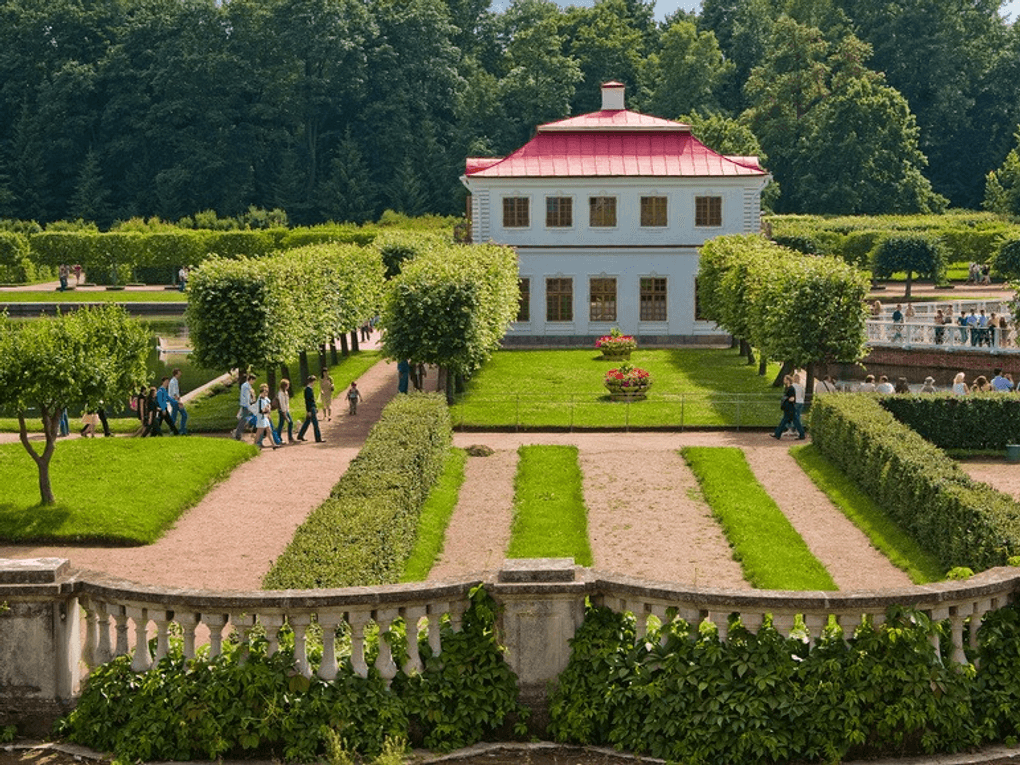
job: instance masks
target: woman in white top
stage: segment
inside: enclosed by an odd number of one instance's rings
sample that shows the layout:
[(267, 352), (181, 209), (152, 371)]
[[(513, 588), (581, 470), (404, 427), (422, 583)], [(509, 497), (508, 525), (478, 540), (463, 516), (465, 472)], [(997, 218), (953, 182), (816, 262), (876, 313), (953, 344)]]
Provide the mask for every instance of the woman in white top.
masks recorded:
[(956, 395), (966, 395), (969, 391), (968, 387), (965, 382), (965, 374), (961, 372), (954, 377), (954, 381), (952, 387), (952, 393)]
[(267, 383), (260, 386), (259, 397), (256, 403), (256, 426), (255, 443), (262, 449), (262, 439), (267, 436), (273, 449), (277, 448), (272, 430), (270, 417), (271, 411), (271, 401), (269, 395), (269, 387)]
[(280, 381), (277, 397), (279, 417), (277, 429), (277, 434), (282, 438), (282, 429), (285, 421), (287, 424), (288, 443), (293, 443), (293, 421), (290, 413), (289, 404), (289, 380), (285, 378)]

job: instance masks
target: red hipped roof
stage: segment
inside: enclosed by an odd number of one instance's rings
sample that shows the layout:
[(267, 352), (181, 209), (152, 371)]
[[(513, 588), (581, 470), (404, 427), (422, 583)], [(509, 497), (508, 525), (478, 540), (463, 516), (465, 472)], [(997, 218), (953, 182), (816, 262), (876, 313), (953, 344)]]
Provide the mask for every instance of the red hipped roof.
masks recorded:
[(648, 177), (718, 177), (767, 175), (754, 157), (726, 157), (711, 150), (692, 135), (688, 125), (625, 110), (604, 110), (540, 126), (535, 137), (519, 150), (504, 158), (467, 158), (467, 176), (480, 178), (633, 176)]

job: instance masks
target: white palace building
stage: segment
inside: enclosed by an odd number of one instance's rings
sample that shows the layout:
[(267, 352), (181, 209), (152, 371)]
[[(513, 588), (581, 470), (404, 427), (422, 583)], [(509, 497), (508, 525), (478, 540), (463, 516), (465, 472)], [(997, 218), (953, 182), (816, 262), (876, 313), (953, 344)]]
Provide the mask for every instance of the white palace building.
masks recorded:
[(721, 156), (697, 140), (688, 125), (625, 110), (623, 84), (611, 81), (602, 86), (602, 110), (539, 126), (533, 139), (505, 158), (468, 158), (462, 181), (469, 191), (472, 241), (512, 245), (518, 253), (521, 293), (519, 314), (505, 340), (514, 344), (585, 344), (617, 327), (647, 344), (668, 345), (718, 341), (723, 335), (712, 323), (697, 318), (695, 279), (700, 245), (718, 235), (760, 231), (760, 192), (770, 177), (755, 157)]

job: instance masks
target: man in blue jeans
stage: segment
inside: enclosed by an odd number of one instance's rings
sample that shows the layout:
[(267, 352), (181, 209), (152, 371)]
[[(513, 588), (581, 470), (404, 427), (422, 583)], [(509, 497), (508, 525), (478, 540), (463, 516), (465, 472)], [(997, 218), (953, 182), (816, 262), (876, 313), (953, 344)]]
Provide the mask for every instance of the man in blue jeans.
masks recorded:
[(304, 392), (304, 397), (306, 416), (299, 431), (297, 439), (300, 441), (305, 441), (304, 435), (310, 423), (313, 427), (316, 442), (323, 442), (316, 414), (315, 396), (313, 385), (317, 378), (313, 375), (307, 378), (306, 385)]
[(171, 410), (171, 420), (176, 426), (178, 415), (180, 415), (180, 422), (179, 429), (180, 435), (188, 435), (187, 427), (188, 415), (187, 411), (181, 400), (179, 381), (182, 374), (180, 368), (175, 368), (172, 372), (169, 382), (168, 389), (168, 400)]

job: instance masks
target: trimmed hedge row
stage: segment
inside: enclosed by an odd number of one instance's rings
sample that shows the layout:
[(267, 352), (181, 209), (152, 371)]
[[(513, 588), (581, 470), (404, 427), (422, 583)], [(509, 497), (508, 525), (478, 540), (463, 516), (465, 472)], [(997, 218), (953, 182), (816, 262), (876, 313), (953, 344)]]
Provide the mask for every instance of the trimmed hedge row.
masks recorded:
[(953, 459), (882, 407), (877, 398), (869, 396), (827, 396), (814, 399), (810, 419), (813, 443), (888, 514), (910, 532), (922, 547), (935, 555), (946, 570), (962, 565), (978, 571), (1007, 563), (1009, 557), (1020, 552), (1020, 504), (1008, 496), (984, 484), (973, 481)]
[(941, 449), (1005, 449), (1008, 444), (1016, 444), (1020, 438), (1020, 397), (1001, 393), (979, 393), (960, 397), (947, 393), (919, 396), (888, 396), (880, 399), (881, 404), (899, 420)]
[(868, 268), (879, 245), (889, 236), (931, 236), (938, 239), (946, 249), (950, 262), (990, 262), (1004, 240), (1020, 236), (1020, 227), (990, 213), (962, 213), (943, 215), (823, 217), (798, 215), (769, 217), (773, 237), (778, 243), (791, 242), (790, 246), (801, 251), (837, 255), (857, 267)]
[(360, 452), (326, 500), (299, 526), (294, 538), (262, 581), (266, 589), (308, 589), (397, 583), (414, 544), (421, 507), (441, 473), (451, 440), (451, 422), (444, 398), (435, 394), (416, 393), (398, 397), (387, 405)]
[(63, 263), (82, 265), (91, 280), (100, 283), (122, 283), (148, 271), (168, 280), (173, 280), (175, 270), (183, 265), (196, 266), (214, 254), (224, 258), (263, 257), (274, 252), (311, 244), (338, 243), (370, 244), (376, 236), (375, 232), (343, 227), (332, 228), (213, 231), (180, 229), (167, 231), (143, 232), (134, 231), (99, 233), (92, 231), (48, 231), (28, 236), (28, 259), (37, 266), (56, 267)]

